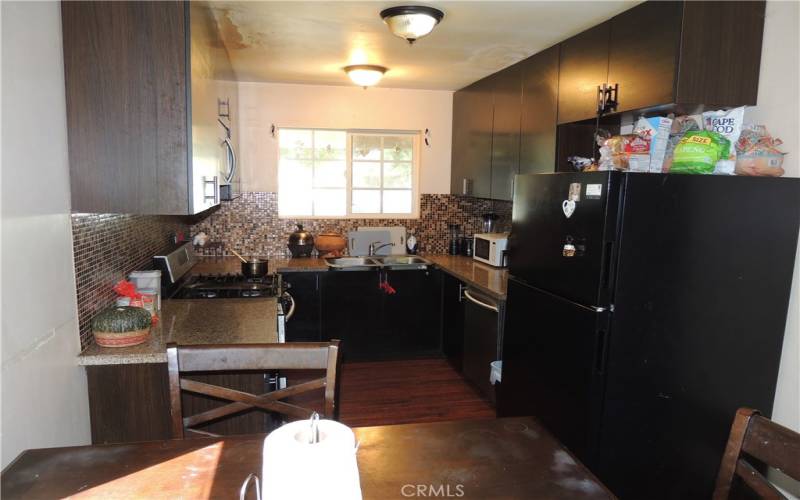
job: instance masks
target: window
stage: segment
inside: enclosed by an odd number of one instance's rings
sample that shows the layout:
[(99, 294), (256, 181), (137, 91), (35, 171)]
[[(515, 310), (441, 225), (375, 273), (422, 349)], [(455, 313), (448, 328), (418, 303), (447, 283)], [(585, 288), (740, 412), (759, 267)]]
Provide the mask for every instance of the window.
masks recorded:
[(355, 217), (360, 218), (389, 217), (412, 218), (418, 216), (417, 180), (418, 176), (418, 134), (402, 132), (362, 132), (335, 130), (281, 128), (279, 132), (279, 163), (278, 167), (279, 187), (279, 217)]

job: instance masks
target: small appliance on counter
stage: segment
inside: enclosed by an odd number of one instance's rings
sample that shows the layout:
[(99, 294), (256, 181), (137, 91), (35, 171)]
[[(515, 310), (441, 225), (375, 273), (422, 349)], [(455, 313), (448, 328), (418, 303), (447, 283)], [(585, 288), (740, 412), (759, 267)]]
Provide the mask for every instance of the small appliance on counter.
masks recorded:
[(290, 234), (288, 241), (288, 247), (293, 258), (306, 257), (310, 257), (314, 248), (314, 238), (309, 232), (305, 231), (302, 224), (297, 224), (297, 231)]
[(496, 267), (507, 267), (507, 255), (508, 239), (509, 233), (505, 232), (503, 233), (481, 233), (473, 235), (473, 259)]
[(482, 225), (484, 233), (493, 233), (497, 232), (497, 221), (499, 220), (499, 216), (494, 213), (487, 213), (482, 215)]
[(458, 255), (461, 249), (460, 238), (460, 225), (456, 224), (447, 224), (449, 237), (448, 242), (448, 253), (451, 255)]

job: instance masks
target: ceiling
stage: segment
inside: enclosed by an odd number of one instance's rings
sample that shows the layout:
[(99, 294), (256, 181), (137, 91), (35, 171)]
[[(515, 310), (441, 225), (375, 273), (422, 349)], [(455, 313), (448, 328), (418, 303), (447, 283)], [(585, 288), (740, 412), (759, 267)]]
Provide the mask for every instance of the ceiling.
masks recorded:
[(455, 90), (508, 66), (632, 7), (638, 1), (569, 1), (547, 2), (523, 1), (510, 2), (496, 1), (436, 1), (424, 3), (444, 11), (445, 17), (430, 35), (419, 40), (412, 46), (391, 34), (378, 15), (381, 10), (391, 6), (409, 4), (402, 0), (392, 3), (380, 1), (348, 2), (307, 2), (301, 1), (279, 2), (218, 1), (210, 3), (239, 81), (248, 81), (340, 85), (352, 85), (341, 68), (348, 64), (378, 64), (390, 68), (379, 87)]

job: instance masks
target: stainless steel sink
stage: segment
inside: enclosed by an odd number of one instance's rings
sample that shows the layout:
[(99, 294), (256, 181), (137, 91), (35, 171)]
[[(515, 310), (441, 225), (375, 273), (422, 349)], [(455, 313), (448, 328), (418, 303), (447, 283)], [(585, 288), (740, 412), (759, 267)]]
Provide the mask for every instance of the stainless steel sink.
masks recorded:
[(382, 268), (395, 270), (410, 269), (426, 269), (432, 262), (419, 256), (409, 255), (391, 255), (389, 256), (325, 258), (326, 263), (329, 268), (336, 270), (365, 270), (378, 268)]
[(390, 269), (426, 269), (432, 262), (419, 256), (409, 255), (393, 255), (389, 256), (374, 257), (373, 259), (381, 264), (382, 267)]
[(381, 264), (377, 262), (372, 257), (339, 257), (335, 258), (325, 258), (326, 264), (329, 268), (336, 269), (340, 269), (353, 270), (374, 268), (381, 267)]

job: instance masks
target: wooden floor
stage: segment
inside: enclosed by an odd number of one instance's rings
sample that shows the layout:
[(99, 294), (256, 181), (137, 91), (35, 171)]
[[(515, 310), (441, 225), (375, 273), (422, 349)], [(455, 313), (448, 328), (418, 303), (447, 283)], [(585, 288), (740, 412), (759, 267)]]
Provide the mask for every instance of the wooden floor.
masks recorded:
[(346, 425), (353, 427), (470, 419), (495, 418), (494, 409), (478, 395), (444, 359), (422, 359), (418, 360), (378, 362), (347, 363), (342, 365), (340, 392), (340, 421)]

